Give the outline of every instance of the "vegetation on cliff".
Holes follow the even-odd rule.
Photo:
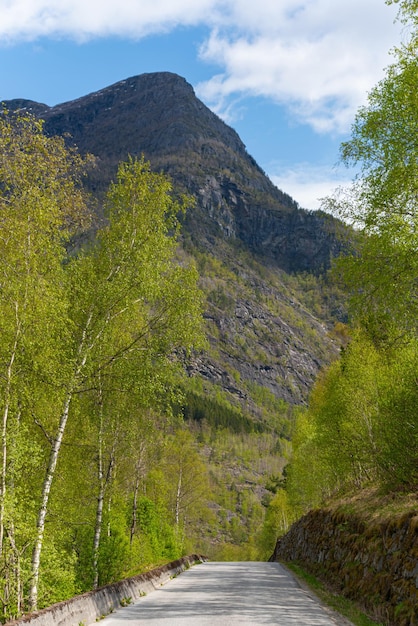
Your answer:
[[[320,212],[305,211],[288,195],[276,188],[249,154],[237,134],[202,103],[184,78],[168,72],[158,72],[131,77],[74,101],[50,107],[21,99],[5,103],[9,110],[31,111],[45,120],[44,129],[47,134],[63,136],[68,145],[76,145],[81,154],[94,154],[96,166],[90,169],[84,182],[95,198],[91,237],[103,221],[103,198],[109,184],[115,177],[119,163],[130,155],[140,158],[143,154],[155,172],[164,171],[171,179],[175,193],[193,196],[193,205],[180,219],[182,224],[180,243],[186,263],[192,257],[196,260],[202,289],[207,297],[205,319],[211,348],[202,355],[193,371],[223,389],[232,404],[240,403],[242,409],[258,420],[261,409],[249,386],[255,382],[290,404],[304,402],[320,368],[331,360],[338,350],[338,341],[331,331],[336,320],[345,321],[343,297],[324,278],[323,271],[347,243],[349,232],[339,220]]]

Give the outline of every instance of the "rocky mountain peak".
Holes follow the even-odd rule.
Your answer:
[[[141,153],[150,158],[157,154],[191,150],[201,141],[218,141],[227,145],[234,151],[240,154],[245,154],[245,147],[236,132],[213,113],[196,97],[193,88],[184,78],[169,72],[160,72],[144,74],[128,78],[98,91],[72,101],[60,104],[45,111],[47,132],[59,134],[69,131],[81,151],[89,151],[102,158],[109,158]]]
[[[305,399],[318,370],[336,351],[336,343],[328,334],[329,315],[322,317],[321,311],[330,310],[335,305],[323,307],[320,293],[315,300],[315,312],[303,293],[304,281],[313,287],[304,274],[318,276],[329,267],[331,258],[339,254],[347,241],[346,231],[341,223],[329,216],[304,210],[287,194],[276,187],[249,154],[237,133],[217,116],[197,98],[192,87],[184,78],[167,71],[131,77],[75,100],[52,107],[24,99],[14,100],[4,103],[9,110],[25,109],[44,119],[46,133],[53,135],[64,135],[83,152],[97,156],[97,164],[88,181],[89,188],[100,201],[120,162],[131,156],[145,156],[155,170],[164,171],[172,178],[174,190],[195,196],[195,206],[187,213],[183,226],[183,242],[188,252],[196,255],[208,301],[207,322],[213,353],[198,359],[193,369],[250,407],[250,385],[267,387],[270,393],[291,403],[299,403]]]
[[[181,190],[189,192],[197,198],[197,209],[189,216],[186,227],[197,241],[212,243],[213,236],[238,239],[256,253],[289,271],[319,271],[329,265],[329,259],[339,253],[342,243],[336,235],[337,223],[320,215],[302,211],[289,195],[276,188],[250,155],[236,132],[226,124],[197,98],[192,87],[184,78],[169,72],[156,72],[131,77],[80,98],[51,107],[28,100],[13,100],[6,104],[12,110],[23,108],[45,119],[46,133],[70,136],[81,152],[94,154],[98,159],[98,169],[91,175],[90,186],[95,193],[102,193],[115,174],[119,162],[129,155],[137,156],[144,155],[155,168],[165,170]]]

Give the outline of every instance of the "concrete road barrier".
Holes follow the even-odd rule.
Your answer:
[[[34,626],[76,626],[85,625],[95,622],[99,618],[109,614],[118,608],[136,600],[159,588],[172,578],[193,565],[205,561],[204,557],[197,555],[190,555],[144,573],[100,588],[83,594],[7,623],[7,626],[29,625]]]

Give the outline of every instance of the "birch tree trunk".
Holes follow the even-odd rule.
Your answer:
[[[85,366],[88,355],[89,347],[86,347],[87,334],[92,318],[91,312],[86,323],[78,349],[78,355],[79,363],[75,371],[72,382],[69,387],[63,406],[59,422],[57,434],[53,442],[42,490],[41,503],[38,513],[37,524],[37,531],[35,543],[33,551],[31,567],[31,579],[29,595],[29,607],[31,611],[37,610],[38,598],[38,590],[41,554],[43,545],[45,522],[48,510],[51,488],[66,427],[68,419],[70,407],[80,374]]]
[[[61,416],[57,435],[53,443],[49,459],[46,475],[43,486],[41,504],[38,514],[37,525],[37,534],[32,558],[31,573],[31,581],[29,597],[29,607],[31,611],[37,610],[38,596],[38,587],[39,579],[40,561],[43,544],[46,517],[48,510],[48,506],[52,483],[54,476],[60,450],[68,418],[73,393],[71,390],[66,398]]]
[[[133,501],[132,516],[130,530],[130,547],[132,550],[133,541],[135,534],[137,525],[138,507],[138,498],[139,488],[141,476],[144,476],[146,463],[144,458],[145,454],[146,446],[143,441],[138,444],[138,457],[135,464],[135,479],[133,497]]]
[[[7,370],[7,375],[5,395],[5,402],[3,411],[2,428],[1,436],[2,452],[1,478],[0,487],[0,558],[2,558],[4,538],[4,521],[5,509],[6,487],[7,457],[7,429],[10,401],[10,395],[11,373],[15,356],[15,352],[13,351]]]
[[[175,518],[175,523],[178,530],[179,524],[180,510],[181,506],[182,484],[182,475],[183,471],[182,464],[180,467],[177,488],[176,497]]]
[[[105,485],[103,471],[103,465],[102,446],[100,441],[98,465],[98,469],[99,491],[97,501],[95,528],[93,544],[93,569],[94,575],[93,584],[93,588],[96,589],[99,583],[99,570],[98,568],[99,552],[101,533],[103,514],[103,510],[105,490]]]
[[[2,458],[1,470],[0,493],[0,560],[3,552],[4,532],[5,501],[7,484],[6,480],[7,466],[7,456],[8,452],[7,445],[7,430],[10,406],[11,398],[11,390],[13,370],[21,331],[20,324],[18,318],[18,306],[16,302],[15,308],[16,310],[16,318],[17,322],[15,336],[11,354],[7,368],[6,377],[6,386],[4,396],[4,403],[1,434]]]
[[[137,473],[135,481],[133,503],[132,518],[130,530],[130,548],[132,549],[134,534],[135,536],[137,521],[137,506],[138,502],[139,480],[139,474]]]
[[[93,587],[95,590],[99,584],[99,554],[102,526],[104,501],[106,489],[111,479],[115,460],[115,451],[117,435],[115,434],[114,440],[109,460],[106,476],[104,472],[103,451],[103,438],[104,434],[103,429],[103,406],[102,397],[100,397],[100,416],[99,439],[98,464],[98,478],[99,488],[97,502],[94,536],[93,545],[93,570],[94,574]]]
[[[98,446],[98,464],[97,468],[98,486],[98,492],[96,512],[95,526],[93,542],[93,587],[95,590],[98,586],[99,576],[98,564],[99,556],[99,551],[103,513],[103,509],[105,490],[103,466],[103,397],[100,376],[99,378],[99,423]]]

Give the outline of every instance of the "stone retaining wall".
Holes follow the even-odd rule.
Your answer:
[[[382,522],[368,525],[363,520],[330,510],[318,510],[310,512],[293,525],[288,533],[278,541],[271,561],[296,561],[344,595],[358,602],[378,621],[387,625],[418,626],[418,511]]]
[[[173,577],[197,563],[204,562],[204,558],[197,555],[191,555],[144,573],[75,597],[8,623],[6,626],[19,626],[23,625],[40,626],[86,626],[95,622],[99,618],[108,614],[118,607],[123,606],[125,602],[132,602],[160,587]]]

